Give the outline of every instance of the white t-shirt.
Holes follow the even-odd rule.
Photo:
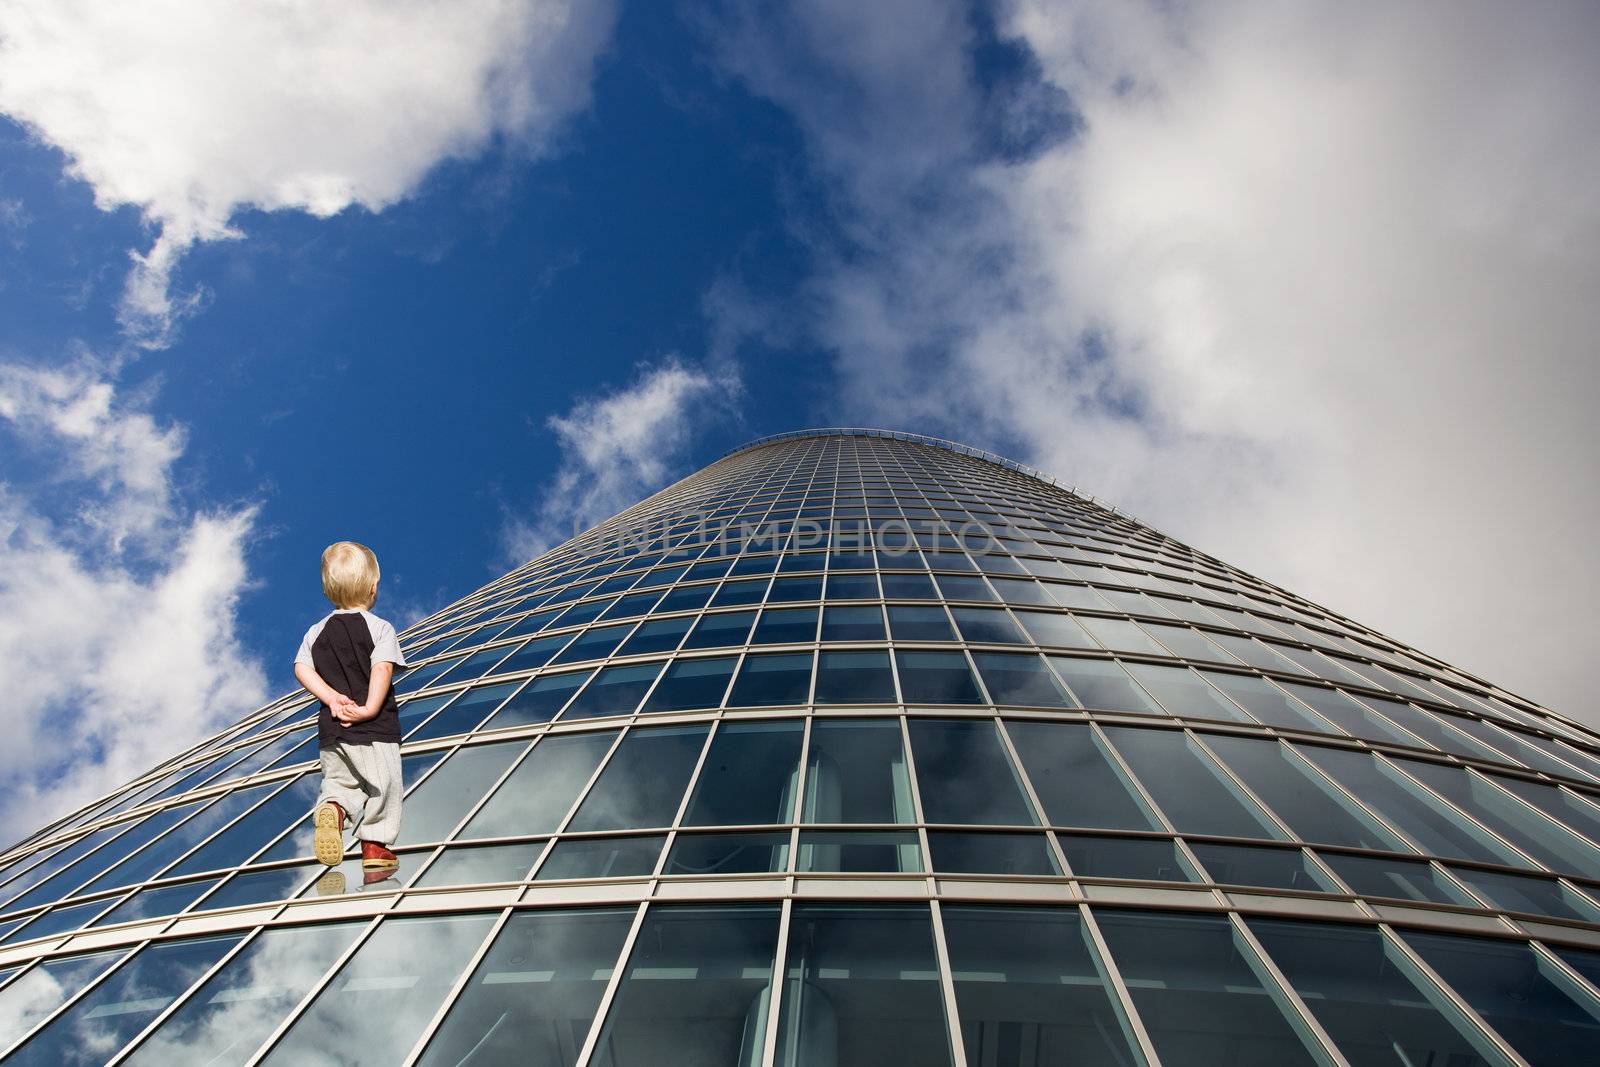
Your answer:
[[[394,627],[387,621],[364,610],[357,610],[366,622],[373,644],[372,663],[389,662],[401,667],[409,666],[403,657]],[[295,663],[313,665],[312,646],[328,621],[334,614],[346,613],[342,610],[329,613],[307,630],[295,657]]]

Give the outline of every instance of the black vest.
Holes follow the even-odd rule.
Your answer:
[[[371,660],[374,644],[365,618],[359,611],[332,613],[310,648],[315,671],[336,691],[343,693],[363,706],[366,702],[371,674]],[[320,704],[318,720],[319,745],[323,747],[338,741],[346,744],[370,744],[374,742],[399,742],[401,738],[398,710],[391,685],[378,715],[372,719],[348,727],[335,721],[327,704]]]

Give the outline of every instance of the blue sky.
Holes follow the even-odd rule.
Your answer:
[[[345,536],[373,544],[385,565],[384,609],[406,621],[470,591],[576,520],[597,519],[754,436],[809,425],[872,423],[955,437],[1052,470],[1189,542],[1568,713],[1587,718],[1587,605],[1600,588],[1593,547],[1600,218],[1594,10],[1545,4],[1533,18],[1490,5],[1339,11],[1294,2],[1223,11],[1164,4],[897,2],[854,4],[351,3],[328,15],[292,5],[61,5],[25,0],[0,15],[0,486],[0,681],[14,696],[18,743],[0,766],[16,811],[90,794],[288,686],[288,653],[322,606],[314,571],[321,546]]]

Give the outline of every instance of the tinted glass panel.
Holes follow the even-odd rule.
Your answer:
[[[123,957],[125,949],[50,960],[37,965],[0,991],[0,1049],[7,1047]]]
[[[956,635],[944,608],[937,606],[892,605],[887,609],[894,639],[900,641],[955,641]]]
[[[897,700],[888,652],[824,652],[819,655],[814,700],[818,704],[889,703]]]
[[[1039,655],[983,652],[974,652],[973,657],[992,701],[997,704],[1063,707],[1072,705],[1064,690]]]
[[[552,661],[555,665],[604,658],[610,655],[630,633],[634,626],[630,624],[593,628],[580,635]]]
[[[895,721],[856,720],[814,721],[806,771],[806,797],[802,819],[807,822],[834,823],[862,822],[881,823],[915,821],[899,726]]]
[[[166,1067],[180,1063],[242,1065],[366,926],[362,922],[267,930],[255,938],[194,993],[124,1062],[142,1067]]]
[[[1206,734],[1203,739],[1233,772],[1303,840],[1372,849],[1404,850],[1400,841],[1318,774],[1309,770],[1276,741]]]
[[[1338,889],[1301,850],[1195,842],[1189,846],[1215,883],[1317,892],[1334,892]]]
[[[1270,1067],[1316,1063],[1259,964],[1225,918],[1096,910],[1096,918],[1155,1048],[1165,1067]]]
[[[103,1063],[181,995],[240,940],[235,936],[173,942],[148,946],[19,1049],[6,1058],[6,1063],[58,1067],[92,1067]]]
[[[640,625],[618,651],[618,655],[624,656],[671,651],[676,649],[695,621],[693,617],[686,616],[677,618],[651,621]]]
[[[590,676],[590,670],[535,678],[500,708],[488,722],[483,725],[486,730],[549,722]]]
[[[746,707],[805,703],[809,697],[812,671],[812,653],[806,652],[746,656],[727,701],[729,707]]]
[[[405,800],[404,831],[409,841],[425,842],[441,840],[483,796],[498,778],[527,747],[526,741],[459,749]]]
[[[684,648],[691,649],[721,647],[744,644],[756,616],[756,612],[733,612],[702,616],[684,644]]]
[[[923,868],[917,834],[909,832],[806,831],[801,833],[797,869],[802,872],[921,872]]]
[[[330,982],[261,1062],[299,1066],[324,1059],[330,1034],[338,1034],[341,1045],[360,1050],[361,1063],[399,1063],[408,1053],[493,925],[493,915],[477,915],[436,918],[402,918],[386,920]]]
[[[1403,936],[1422,958],[1534,1067],[1568,1065],[1592,1061],[1594,1036],[1600,1017],[1595,1001],[1525,944],[1407,931]]]
[[[562,713],[562,721],[589,718],[631,714],[651,687],[662,668],[661,662],[613,666],[602,669]]]
[[[1152,695],[1173,715],[1189,718],[1203,718],[1239,721],[1250,721],[1239,708],[1203,680],[1200,675],[1191,669],[1147,664],[1130,663],[1126,665],[1128,671],[1145,690]]]
[[[1438,903],[1476,905],[1470,897],[1439,874],[1427,862],[1324,853],[1323,858],[1339,877],[1356,892],[1365,895]]]
[[[1165,714],[1146,694],[1136,686],[1123,668],[1115,661],[1053,656],[1048,656],[1051,664],[1083,707],[1101,710],[1119,710],[1159,715]]]
[[[412,742],[463,733],[471,730],[486,718],[490,712],[515,691],[520,683],[510,682],[467,690],[449,705],[421,726],[407,735],[407,740]]]
[[[1255,719],[1267,724],[1292,729],[1328,732],[1328,727],[1283,691],[1262,678],[1218,672],[1205,672],[1205,677],[1248,711]]]
[[[927,906],[855,907],[797,905],[792,912],[779,1029],[777,1064],[794,1067],[823,1063],[843,1067],[878,1067],[889,1062],[929,1066],[952,1063]]]
[[[261,804],[230,827],[173,867],[165,876],[175,877],[198,872],[231,868],[239,865],[270,842],[290,823],[304,816],[314,804],[319,784],[319,777],[307,775]]]
[[[599,733],[544,737],[467,825],[460,837],[497,837],[530,835],[550,832],[557,827],[617,736],[613,731]]]
[[[896,656],[899,666],[902,697],[906,703],[975,704],[985,702],[964,655],[958,652],[930,652],[900,651]]]
[[[416,882],[419,887],[483,883],[514,882],[524,880],[544,847],[542,841],[522,844],[447,849]]]
[[[763,1019],[773,976],[779,911],[770,907],[732,908],[654,908],[647,915],[600,1034],[594,1061],[618,1067],[656,1067],[759,1063],[763,1029],[753,1022]]]
[[[1057,834],[1072,873],[1086,877],[1123,878],[1180,882],[1193,880],[1170,840],[1120,838],[1085,835]]]
[[[1452,873],[1465,882],[1493,905],[1508,910],[1592,922],[1600,921],[1600,912],[1591,901],[1555,880],[1502,872],[1452,869]]]
[[[1488,1042],[1386,937],[1374,928],[1251,919],[1249,926],[1353,1067],[1399,1067],[1416,1064],[1483,1065],[1503,1062]]]
[[[653,873],[666,837],[661,835],[579,839],[565,839],[557,843],[535,875],[535,881],[566,879],[644,876]]]
[[[925,819],[933,823],[1012,824],[1033,825],[1035,820],[992,721],[933,720],[917,719],[908,723]]]
[[[1600,849],[1567,830],[1550,822],[1546,817],[1494,787],[1485,779],[1466,770],[1409,760],[1396,760],[1398,765],[1450,800],[1464,807],[1483,823],[1538,860],[1559,871],[1576,873],[1589,878],[1600,878]]]
[[[671,875],[705,876],[724,874],[776,872],[786,870],[789,845],[789,833],[757,834],[678,834],[668,858],[664,873]]]
[[[754,824],[789,822],[792,818],[803,729],[801,722],[725,724],[716,733],[702,767],[683,824],[688,826]]]
[[[570,829],[578,831],[641,828],[670,825],[708,732],[706,726],[633,731],[624,739],[573,818]]]
[[[1006,727],[1051,824],[1114,829],[1160,829],[1087,725],[1007,720]]]
[[[945,906],[942,915],[968,1064],[989,1067],[1041,1067],[1048,1064],[1120,1067],[1139,1061],[1078,913],[1068,909],[1024,909]]]
[[[974,873],[1009,875],[1054,876],[1061,873],[1045,836],[1041,834],[987,833],[964,833],[948,831],[930,831],[929,840],[933,871],[941,873]]]
[[[877,606],[829,606],[824,611],[820,636],[822,641],[880,641],[886,638],[882,610]]]
[[[1179,831],[1245,837],[1282,838],[1282,834],[1182,732],[1111,727],[1105,733],[1163,811]]]
[[[970,642],[1017,644],[1027,643],[1027,639],[1005,609],[953,608],[952,614],[963,638]]]
[[[714,709],[720,706],[736,661],[735,657],[715,657],[717,658],[679,660],[672,663],[641,709],[644,713],[692,709]]]
[[[570,1067],[575,1062],[634,918],[631,910],[520,912],[507,922],[418,1062],[427,1067],[469,1067],[474,1064],[524,1064],[542,1067]]]

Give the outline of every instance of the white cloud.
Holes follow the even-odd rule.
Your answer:
[[[262,666],[242,649],[236,631],[237,600],[249,582],[244,554],[256,519],[253,508],[191,514],[176,500],[170,469],[183,450],[183,434],[120,398],[93,367],[47,370],[11,365],[0,367],[0,431],[56,473],[27,485],[0,484],[0,689],[7,694],[7,743],[0,751],[0,820],[18,830],[49,822],[216,730],[266,699]],[[55,515],[44,501],[73,500]]]
[[[511,519],[504,534],[508,555],[519,564],[641,500],[683,474],[696,433],[711,418],[722,417],[740,394],[740,384],[731,371],[690,366],[673,356],[653,366],[642,366],[630,386],[602,395],[580,399],[565,415],[549,417],[547,425],[559,442],[561,459],[551,486],[545,490],[533,520]]]
[[[68,156],[70,173],[90,184],[105,211],[132,205],[156,231],[151,248],[134,254],[121,314],[131,334],[151,345],[165,344],[176,321],[198,304],[200,293],[171,294],[177,261],[192,243],[239,237],[233,217],[243,209],[298,209],[323,218],[355,206],[377,211],[410,194],[437,163],[478,153],[496,138],[510,138],[532,152],[544,150],[564,119],[587,102],[592,62],[608,36],[615,12],[608,0],[356,0],[330,5],[303,0],[151,0],[135,4],[87,0],[14,0],[0,8],[0,109]]]
[[[1008,160],[983,147],[982,128],[996,119],[974,76],[971,31],[962,20],[817,7],[828,26],[801,35],[751,19],[721,38],[723,62],[796,116],[845,224],[846,246],[825,251],[811,290],[817,336],[835,349],[859,417],[975,438],[1076,480],[1186,541],[1572,715],[1600,721],[1588,676],[1587,606],[1600,594],[1600,566],[1589,544],[1596,521],[1600,307],[1600,135],[1600,68],[1591,53],[1600,18],[1594,6],[1025,3],[1014,3],[1003,23],[1040,65],[1032,85],[1010,87],[1015,114],[1026,116],[1063,91],[1076,109],[1076,130]],[[892,173],[859,162],[874,144],[912,128],[933,148]],[[879,84],[915,67],[939,73],[923,97]],[[782,55],[774,40],[810,41],[812,51]]]

